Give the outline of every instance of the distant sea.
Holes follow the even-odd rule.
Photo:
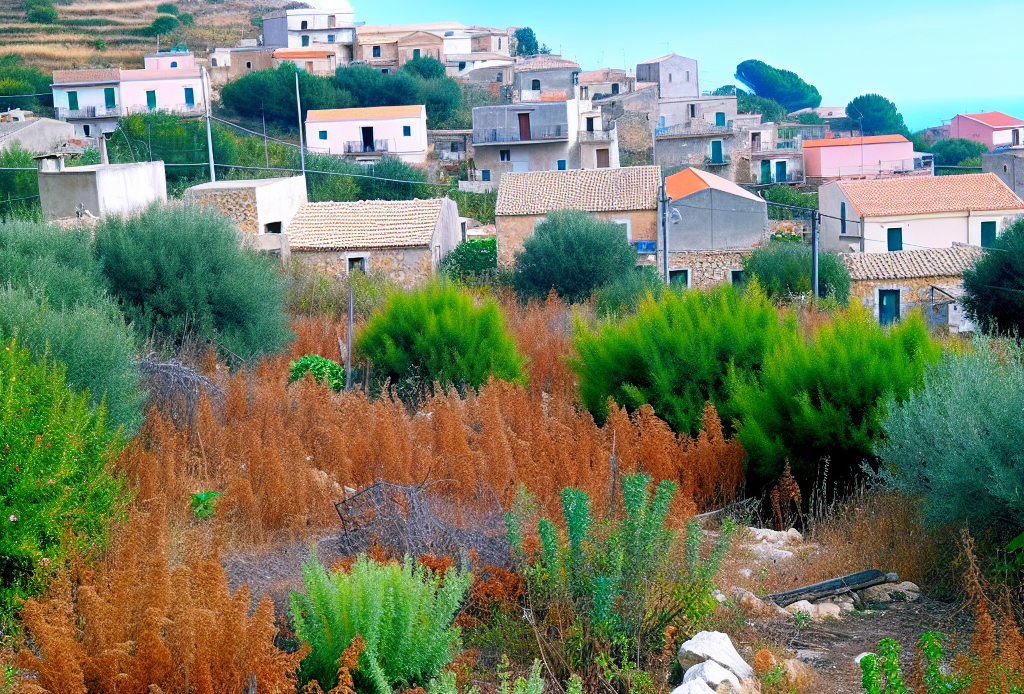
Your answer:
[[[959,113],[977,113],[991,111],[1000,111],[1024,121],[1024,94],[1019,96],[947,98],[930,100],[910,101],[894,100],[909,129],[913,132],[929,127],[940,126],[944,120],[948,121]]]

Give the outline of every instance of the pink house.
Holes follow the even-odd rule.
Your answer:
[[[996,111],[977,114],[958,114],[952,120],[949,127],[949,137],[967,139],[983,144],[991,151],[997,147],[1021,147],[1024,143],[1024,121]]]
[[[803,140],[805,176],[809,179],[836,179],[858,177],[878,178],[913,173],[930,174],[931,159],[914,154],[913,144],[902,135],[882,135],[876,136]]]

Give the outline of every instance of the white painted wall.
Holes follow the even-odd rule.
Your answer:
[[[419,117],[408,117],[384,119],[370,119],[327,121],[307,121],[306,126],[307,147],[310,151],[341,155],[345,154],[345,142],[362,141],[362,127],[374,127],[374,140],[388,140],[388,154],[395,154],[404,161],[411,163],[425,163],[427,147],[426,118],[425,113]],[[402,130],[407,125],[410,129],[410,136],[405,136]],[[320,136],[321,130],[327,134],[325,139]]]
[[[255,187],[259,233],[263,233],[268,223],[281,222],[283,233],[287,233],[287,229],[299,206],[308,202],[305,176],[300,175],[292,177],[280,179],[271,184],[263,185]]]
[[[1018,142],[1024,145],[1024,127],[1018,128],[1011,128],[1003,130],[999,130],[993,131],[993,145],[997,146],[1002,145],[1010,145],[1012,142],[1012,138],[1014,130],[1018,131]]]
[[[964,243],[977,246],[981,245],[981,222],[988,221],[997,221],[997,234],[1001,232],[1016,215],[1024,213],[1024,209],[1016,212],[996,211],[963,212],[881,218],[865,218],[864,223],[864,252],[887,252],[887,230],[891,228],[902,228],[903,250],[915,250],[923,248],[940,248],[949,247],[956,243]]]
[[[115,92],[115,99],[117,107],[121,105],[118,83],[111,83],[106,85],[74,87],[53,87],[54,106],[60,108],[70,108],[68,96],[68,92],[77,92],[78,102],[78,109],[84,109],[94,107],[105,110],[105,88],[113,88]]]
[[[194,99],[194,106],[200,108],[205,105],[204,96],[201,80],[197,73],[192,76],[186,76],[167,78],[122,80],[121,85],[121,96],[123,104],[131,112],[148,110],[146,92],[152,90],[156,92],[156,108],[170,110],[186,108],[185,87],[192,87]],[[130,71],[141,73],[142,71]]]

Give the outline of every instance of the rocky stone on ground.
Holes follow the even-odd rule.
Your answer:
[[[801,600],[787,606],[784,610],[792,614],[805,613],[811,620],[818,621],[828,618],[839,619],[842,613],[840,606],[832,602],[825,601],[817,604],[813,604],[805,600]]]
[[[752,677],[754,673],[753,668],[743,660],[733,645],[729,636],[720,632],[701,631],[689,640],[683,643],[677,657],[681,666],[687,670],[695,665],[711,660],[729,670],[741,680]]]
[[[733,597],[741,609],[749,616],[762,619],[788,619],[793,618],[791,614],[778,606],[774,602],[762,600],[748,590],[733,586],[731,590]]]
[[[803,538],[799,531],[792,528],[783,532],[764,528],[749,527],[748,530],[753,537],[755,542],[741,545],[741,547],[751,552],[760,560],[776,561],[789,559],[794,556],[793,548],[802,544]]]
[[[695,680],[701,680],[717,692],[723,683],[739,693],[741,684],[738,677],[730,671],[711,659],[693,666],[686,671],[683,680],[683,684]]]
[[[921,589],[911,581],[904,581],[899,583],[886,583],[863,589],[860,593],[861,600],[866,603],[889,603],[898,601],[911,602],[918,600],[921,595]]]
[[[801,690],[809,684],[815,677],[815,672],[812,666],[796,658],[783,660],[782,664],[785,671],[787,681],[799,690]]]
[[[715,690],[711,689],[708,684],[701,680],[691,680],[693,681],[683,683],[672,691],[671,694],[716,694]]]

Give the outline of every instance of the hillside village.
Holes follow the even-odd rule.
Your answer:
[[[450,21],[368,26],[345,0],[261,4],[28,0],[0,12],[0,527],[0,694],[317,694],[611,694],[1018,693],[1024,691],[1024,191],[1024,119],[996,111],[951,114],[939,125],[911,133],[893,101],[872,93],[832,107],[798,74],[752,58],[736,65],[735,84],[702,84],[700,56],[655,53],[633,67],[590,69],[550,50],[528,26],[493,28]]]

